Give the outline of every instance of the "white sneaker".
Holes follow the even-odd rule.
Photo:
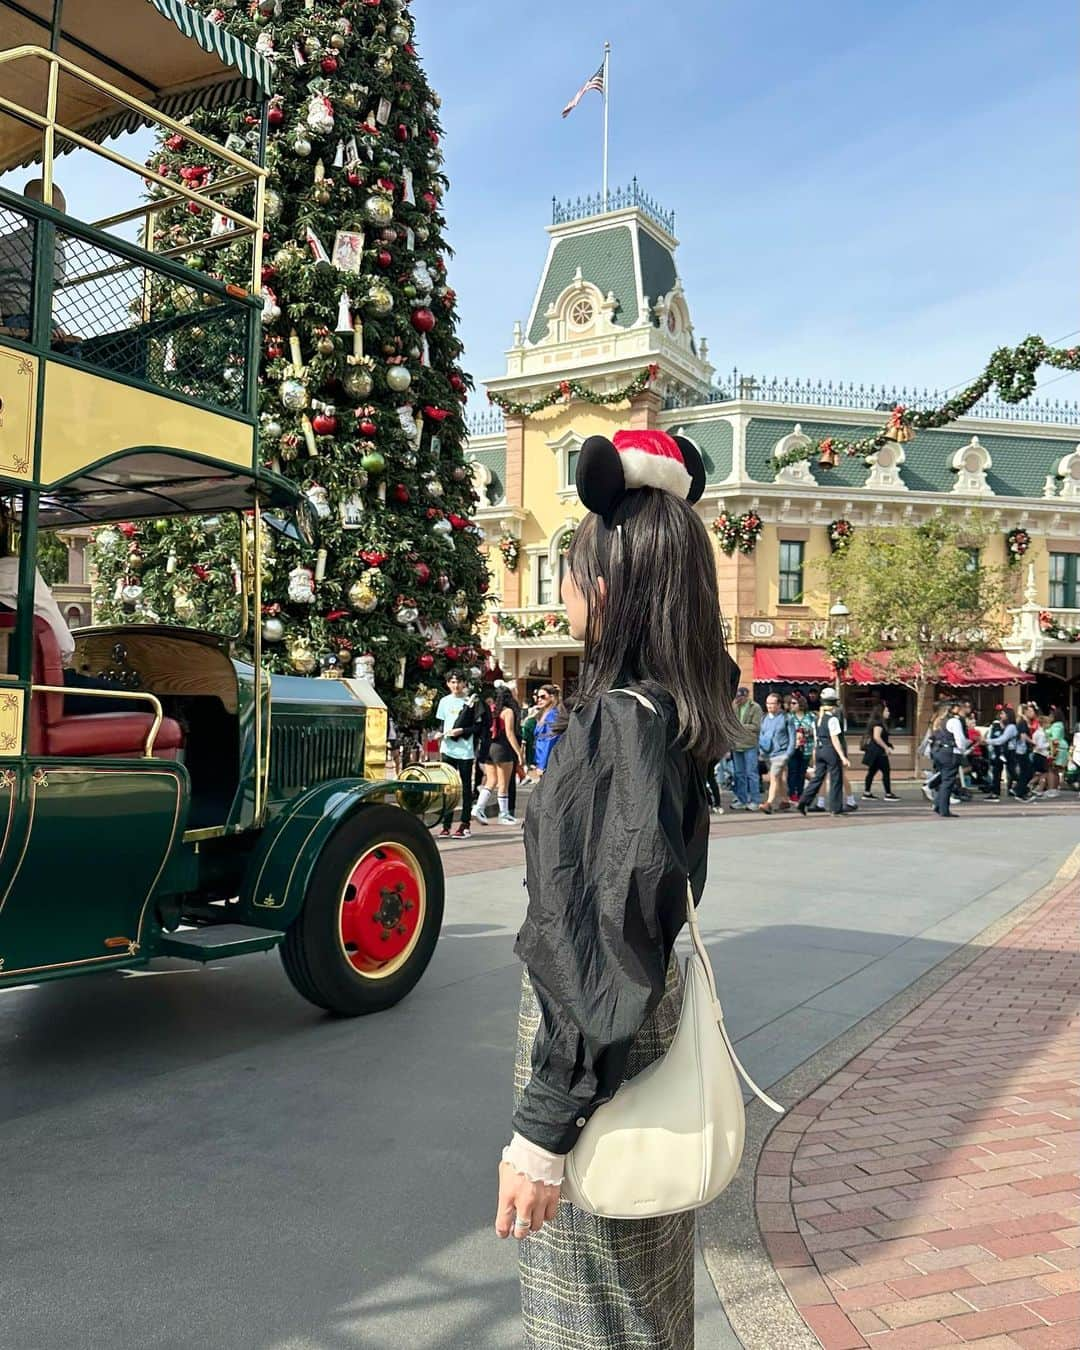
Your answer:
[[[500,814],[498,817],[498,823],[503,825],[514,826],[518,824],[517,818],[509,814]]]
[[[732,801],[730,809],[734,812],[743,811],[747,809],[746,805],[737,799]]]
[[[488,822],[486,817],[478,808],[474,808],[471,815],[472,820],[482,825],[486,825]]]
[[[1061,792],[1057,789],[1048,789],[1040,795],[1047,799],[1059,798]]]
[[[935,793],[925,784],[921,786],[921,790],[926,800],[933,802],[935,799]]]

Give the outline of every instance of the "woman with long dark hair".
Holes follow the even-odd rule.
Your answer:
[[[863,743],[863,763],[867,770],[863,794],[864,800],[874,800],[872,788],[875,776],[880,772],[884,789],[884,798],[887,802],[900,800],[892,791],[890,757],[892,749],[888,726],[890,716],[888,706],[880,701],[873,706]]]
[[[520,738],[520,708],[509,686],[497,680],[491,714],[484,766],[485,780],[477,798],[472,817],[483,825],[487,823],[487,808],[493,799],[498,799],[499,823],[507,825],[518,824],[511,812],[510,789],[513,775],[524,762],[524,753]]]
[[[563,716],[563,732],[529,804],[525,825],[529,909],[516,949],[524,964],[512,1139],[500,1168],[496,1232],[519,1238],[525,1345],[532,1350],[641,1347],[686,1350],[694,1340],[694,1213],[638,1220],[606,1220],[559,1199],[564,1160],[593,1111],[631,1077],[665,1053],[677,1028],[682,990],[672,945],[686,918],[688,878],[696,903],[704,886],[709,825],[704,772],[722,756],[737,728],[732,709],[731,665],[725,654],[712,545],[692,505],[705,485],[702,461],[692,442],[650,431],[589,438],[582,447],[577,472],[578,494],[590,512],[574,535],[562,590],[572,635],[584,641],[581,681]]]

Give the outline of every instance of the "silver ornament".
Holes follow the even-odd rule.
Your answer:
[[[394,392],[402,393],[410,388],[412,378],[409,369],[403,365],[388,366],[386,373],[386,381],[389,388]]]
[[[305,158],[311,155],[312,149],[312,145],[310,141],[303,137],[298,137],[293,143],[293,152],[299,157]]]
[[[429,496],[436,500],[442,499],[444,492],[443,484],[436,479],[427,484],[427,491]]]
[[[432,528],[435,533],[446,537],[452,533],[453,528],[448,519],[440,518],[433,523]]]
[[[285,630],[282,620],[275,616],[269,616],[264,619],[262,627],[262,637],[265,642],[276,643],[283,639]]]
[[[417,620],[418,616],[418,609],[413,606],[403,605],[395,611],[395,620],[402,626],[407,626]]]
[[[387,195],[375,193],[369,196],[364,203],[364,211],[367,218],[370,222],[382,226],[388,225],[393,219],[393,206],[392,201]]]
[[[289,377],[282,381],[280,389],[280,395],[283,406],[292,411],[300,411],[308,406],[309,397],[307,388],[302,381],[294,377]]]

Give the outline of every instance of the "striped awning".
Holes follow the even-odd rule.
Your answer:
[[[272,71],[267,59],[181,0],[68,0],[63,9],[59,54],[74,64],[172,118],[181,118],[198,107],[256,101],[271,91]],[[57,121],[99,142],[136,128],[148,120],[91,85],[61,73]],[[0,0],[0,52],[26,45],[48,48],[54,0]],[[39,59],[22,58],[0,66],[0,88],[6,98],[23,107],[43,112],[47,64]],[[0,172],[39,157],[42,131],[5,114],[0,119]]]

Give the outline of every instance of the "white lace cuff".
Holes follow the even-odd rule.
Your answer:
[[[550,1185],[561,1185],[564,1173],[564,1155],[554,1154],[534,1144],[515,1132],[510,1143],[503,1151],[502,1160],[510,1164],[512,1168],[532,1181]]]

